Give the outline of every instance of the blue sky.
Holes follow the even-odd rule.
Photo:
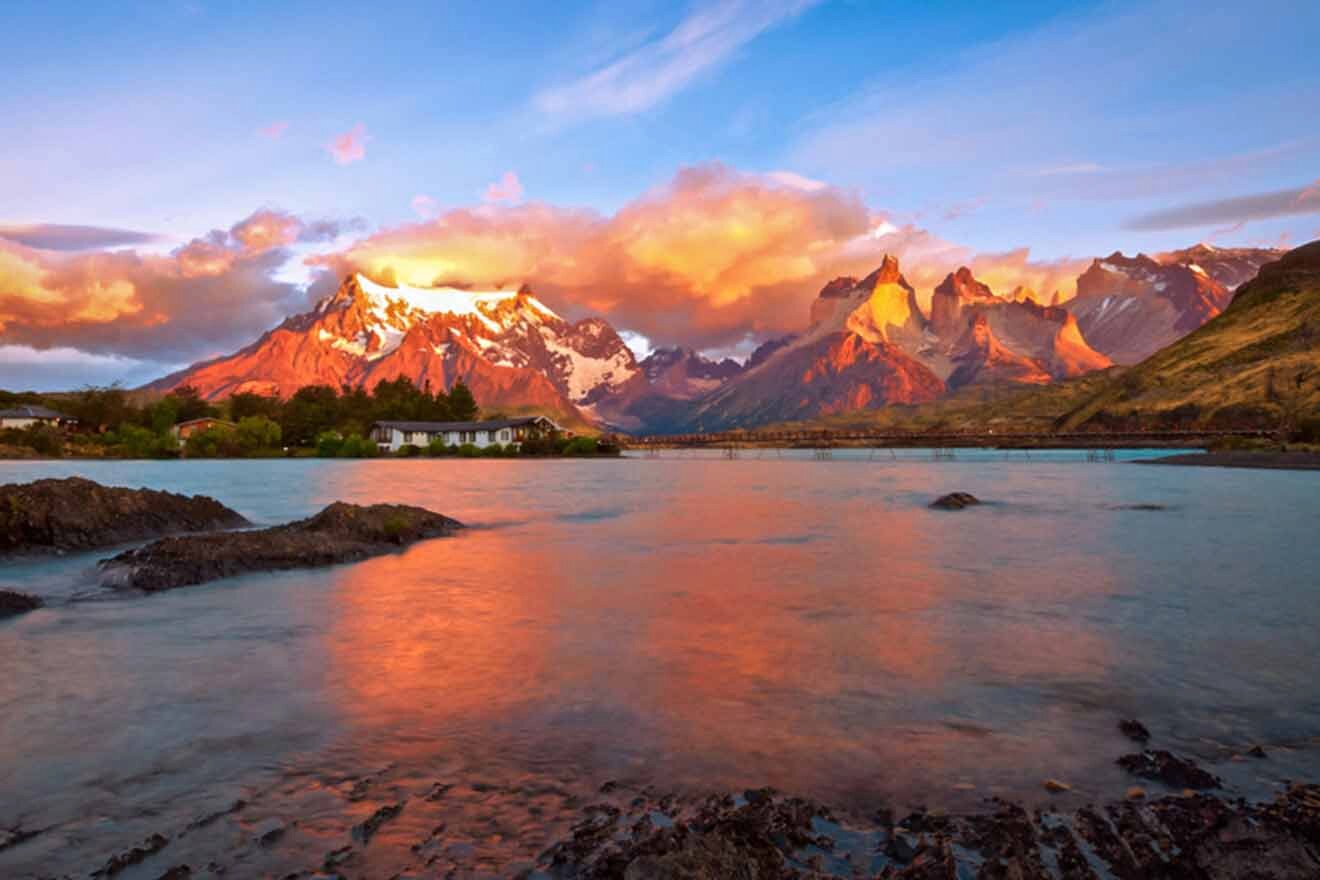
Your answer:
[[[1320,201],[1307,195],[1320,176],[1320,4],[1311,2],[989,3],[776,0],[690,3],[320,2],[48,2],[0,8],[0,53],[7,70],[0,101],[7,136],[0,160],[0,225],[75,224],[154,235],[163,251],[264,208],[343,223],[352,234],[365,234],[495,197],[610,213],[671,180],[679,169],[715,162],[744,173],[786,171],[839,188],[872,210],[979,253],[1029,247],[1035,259],[1168,249],[1207,239],[1219,244],[1294,244],[1320,237]],[[326,145],[356,131],[340,163]]]

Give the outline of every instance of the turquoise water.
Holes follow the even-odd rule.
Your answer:
[[[1114,729],[1119,717],[1140,717],[1160,745],[1198,757],[1243,794],[1258,795],[1285,778],[1318,778],[1320,721],[1320,474],[1157,467],[1087,461],[1084,452],[959,451],[952,462],[923,452],[750,452],[730,461],[717,451],[609,461],[446,460],[0,463],[0,483],[77,473],[105,483],[214,495],[260,524],[306,516],[332,500],[421,503],[475,528],[353,566],[243,577],[155,596],[115,595],[97,585],[94,563],[108,552],[0,566],[0,585],[44,595],[51,606],[0,625],[0,828],[45,829],[30,841],[0,851],[0,877],[84,873],[157,830],[173,840],[167,852],[119,876],[157,876],[173,862],[230,864],[230,876],[274,875],[318,863],[376,798],[411,798],[396,841],[384,834],[355,876],[386,876],[406,861],[408,823],[441,820],[461,876],[506,874],[564,828],[606,779],[692,792],[769,784],[862,813],[882,803],[960,808],[995,793],[1043,801],[1042,778],[1067,779],[1080,801],[1120,795],[1129,783],[1112,763],[1129,746]],[[993,503],[956,513],[927,510],[934,496],[960,489]],[[278,847],[253,844],[261,821],[292,822]],[[201,829],[187,826],[239,797],[249,806]],[[457,788],[424,812],[419,794],[440,780]],[[1266,762],[1232,759],[1256,741],[1271,750]],[[365,801],[349,794],[363,777],[376,787]]]

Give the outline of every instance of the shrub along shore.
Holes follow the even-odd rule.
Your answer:
[[[184,386],[152,401],[138,404],[128,392],[118,388],[88,388],[78,392],[48,395],[0,391],[0,406],[39,405],[61,412],[73,425],[63,428],[47,424],[0,430],[0,458],[105,458],[134,459],[322,457],[326,458],[576,456],[618,455],[618,447],[589,437],[547,436],[508,446],[406,446],[397,453],[382,453],[370,436],[371,424],[378,421],[473,421],[481,412],[470,390],[461,381],[447,391],[432,392],[404,378],[379,382],[372,390],[308,385],[286,399],[241,392],[218,404],[205,400],[192,387]],[[218,423],[182,433],[178,426],[212,418]],[[500,413],[483,413],[486,418],[500,418]]]

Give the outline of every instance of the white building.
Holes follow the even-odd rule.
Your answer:
[[[469,444],[482,448],[495,444],[518,446],[525,440],[554,433],[562,433],[562,428],[552,420],[543,416],[532,416],[520,418],[473,422],[431,422],[383,421],[373,424],[371,432],[373,438],[382,451],[396,452],[406,444],[424,448],[437,439],[442,439],[445,446],[458,446]]]
[[[23,429],[38,425],[48,425],[58,427],[75,421],[60,413],[41,406],[22,406],[8,409],[0,410],[0,429],[8,429],[12,428]]]

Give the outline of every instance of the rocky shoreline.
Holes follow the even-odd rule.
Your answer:
[[[235,876],[267,876],[298,880],[355,880],[359,878],[514,877],[526,880],[789,880],[793,878],[884,878],[888,880],[1201,880],[1298,880],[1320,876],[1320,784],[1275,784],[1273,793],[1252,802],[1224,791],[1217,776],[1185,757],[1145,747],[1152,735],[1138,720],[1119,721],[1119,730],[1143,750],[1119,757],[1115,763],[1154,788],[1130,787],[1124,799],[1082,804],[1071,798],[1039,806],[988,796],[975,808],[951,812],[920,807],[900,813],[882,805],[862,814],[768,788],[712,793],[667,791],[653,784],[611,780],[587,789],[579,783],[522,775],[501,781],[431,778],[425,771],[391,764],[369,772],[341,775],[309,768],[171,825],[154,823],[78,868],[92,876],[223,880]],[[60,827],[0,829],[0,857],[25,853],[33,865],[71,840]],[[1070,787],[1045,779],[1044,789],[1059,794]],[[1245,760],[1269,760],[1257,746]]]
[[[791,878],[886,878],[890,880],[1103,880],[1227,880],[1299,880],[1320,876],[1320,785],[1291,784],[1258,803],[1195,791],[1067,808],[1030,808],[1012,800],[988,797],[978,809],[952,813],[918,808],[902,816],[883,806],[867,816],[843,815],[824,803],[766,788],[702,795],[662,791],[654,786],[608,781],[583,797],[552,783],[428,781],[407,773],[409,788],[385,771],[358,777],[309,779],[319,806],[306,815],[274,812],[258,792],[173,828],[160,828],[82,866],[93,877],[114,877],[133,868],[132,877],[209,878],[276,876],[296,880],[494,876],[539,880],[784,880]],[[0,851],[59,846],[57,828],[0,830]],[[492,802],[523,805],[519,825],[496,822],[489,811]],[[325,798],[341,802],[332,820]]]
[[[45,603],[38,597],[7,589],[0,589],[0,619],[21,614],[42,607]]]
[[[98,563],[107,586],[157,592],[247,573],[318,567],[356,561],[394,551],[422,539],[451,535],[463,526],[455,520],[419,507],[384,504],[365,506],[336,502],[312,517],[284,525],[253,531],[197,534],[163,538]]]
[[[84,478],[73,477],[62,479],[44,479],[29,483],[0,485],[0,558],[19,555],[86,551],[178,533],[238,528],[250,524],[242,515],[208,496],[188,496],[162,491],[105,486]]]
[[[1152,459],[1142,459],[1133,463],[1147,465],[1197,466],[1206,467],[1283,470],[1320,470],[1320,453],[1310,452],[1264,451],[1227,451],[1223,452],[1201,452],[1173,455]]]

